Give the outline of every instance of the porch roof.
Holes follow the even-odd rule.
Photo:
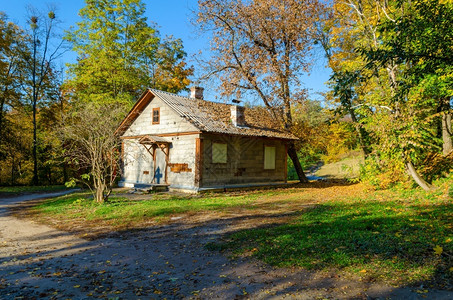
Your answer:
[[[163,137],[152,135],[145,135],[139,139],[139,143],[143,145],[152,145],[157,144],[155,145],[164,144],[170,144],[172,143]]]

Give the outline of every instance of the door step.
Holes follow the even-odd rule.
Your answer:
[[[168,191],[169,184],[135,184],[134,187],[135,193],[143,193],[160,192],[164,192]]]

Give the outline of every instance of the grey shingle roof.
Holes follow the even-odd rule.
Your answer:
[[[190,122],[202,132],[207,132],[229,134],[250,136],[263,137],[286,139],[297,139],[294,135],[289,132],[282,129],[278,121],[273,119],[266,109],[261,107],[250,108],[246,107],[244,113],[245,115],[246,127],[235,127],[230,120],[230,109],[231,105],[184,97],[169,93],[153,89],[149,89],[151,93],[162,100],[182,117]]]

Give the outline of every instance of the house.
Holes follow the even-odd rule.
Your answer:
[[[195,192],[210,189],[273,184],[286,182],[287,174],[287,143],[297,137],[282,129],[278,122],[272,119],[267,110],[261,107],[247,108],[238,105],[237,101],[232,105],[207,101],[203,100],[203,88],[193,87],[190,98],[152,89],[145,91],[122,122],[116,132],[122,139],[123,175],[119,185],[126,187],[141,187],[155,185],[168,185],[169,189]]]

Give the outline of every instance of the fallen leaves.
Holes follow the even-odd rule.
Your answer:
[[[436,245],[433,249],[435,254],[437,255],[441,255],[443,252],[443,247],[442,247],[438,245]]]

